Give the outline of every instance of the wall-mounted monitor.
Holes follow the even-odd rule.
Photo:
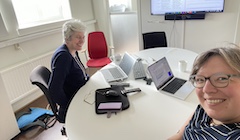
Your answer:
[[[154,15],[164,15],[169,14],[167,15],[176,14],[187,14],[206,13],[214,13],[223,12],[224,8],[224,0],[151,0],[151,14]]]

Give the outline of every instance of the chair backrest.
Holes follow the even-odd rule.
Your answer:
[[[146,33],[143,33],[143,39],[144,49],[159,47],[167,47],[167,41],[165,32],[150,32]]]
[[[62,121],[57,118],[59,118],[58,115],[58,109],[57,104],[53,101],[48,89],[48,83],[51,73],[49,69],[44,66],[38,65],[38,66],[34,68],[30,74],[30,80],[32,84],[38,86],[43,92],[46,97],[55,116],[58,121],[60,122]]]
[[[97,59],[105,57],[109,56],[108,55],[108,48],[105,37],[103,32],[99,31],[94,31],[96,32],[92,32],[88,34],[88,49],[89,57],[92,59]]]

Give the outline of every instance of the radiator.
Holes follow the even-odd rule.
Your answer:
[[[0,75],[2,79],[3,83],[3,85],[5,88],[8,96],[12,105],[14,111],[15,111],[23,107],[27,104],[38,98],[39,96],[43,94],[36,85],[32,85],[29,78],[30,76],[30,72],[38,65],[43,65],[47,67],[48,68],[50,68],[50,63],[53,52],[51,52],[38,57],[33,59],[30,59],[27,61],[12,67],[8,68],[4,70],[0,71]],[[29,100],[28,97],[32,97]],[[37,93],[36,95],[37,91],[39,91],[38,94]]]

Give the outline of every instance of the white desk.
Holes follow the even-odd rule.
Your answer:
[[[142,80],[134,80],[132,73],[127,81],[131,84],[130,88],[134,88],[138,87],[141,88],[142,92],[128,95],[130,106],[128,109],[121,112],[116,115],[112,114],[111,118],[107,118],[106,114],[102,115],[97,115],[95,112],[95,105],[91,105],[84,102],[84,99],[87,94],[91,93],[92,97],[88,97],[94,99],[94,91],[98,88],[102,88],[109,87],[109,85],[104,79],[99,71],[92,76],[87,84],[79,90],[73,99],[69,107],[66,119],[66,128],[67,134],[70,140],[147,140],[163,140],[176,133],[181,126],[189,116],[195,109],[198,103],[197,97],[194,92],[184,101],[161,93],[157,91],[153,83],[150,85],[146,85],[146,81]],[[165,56],[169,62],[174,75],[188,80],[189,72],[182,73],[178,71],[178,60],[185,60],[188,62],[188,66],[187,70],[190,70],[193,62],[197,54],[193,52],[186,50],[174,48],[158,48],[156,49],[151,49],[140,51],[135,55],[147,60],[151,58],[157,60]]]

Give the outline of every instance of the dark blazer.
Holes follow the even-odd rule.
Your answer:
[[[53,55],[51,62],[51,69],[52,71],[48,85],[49,85],[49,90],[52,97],[55,102],[60,105],[60,108],[67,110],[67,107],[70,102],[72,98],[81,87],[88,81],[89,77],[88,75],[84,76],[84,74],[82,70],[79,65],[70,53],[66,45],[64,43],[63,45],[56,49],[56,50]],[[77,52],[76,51],[76,55],[82,66],[84,67],[82,64]]]

